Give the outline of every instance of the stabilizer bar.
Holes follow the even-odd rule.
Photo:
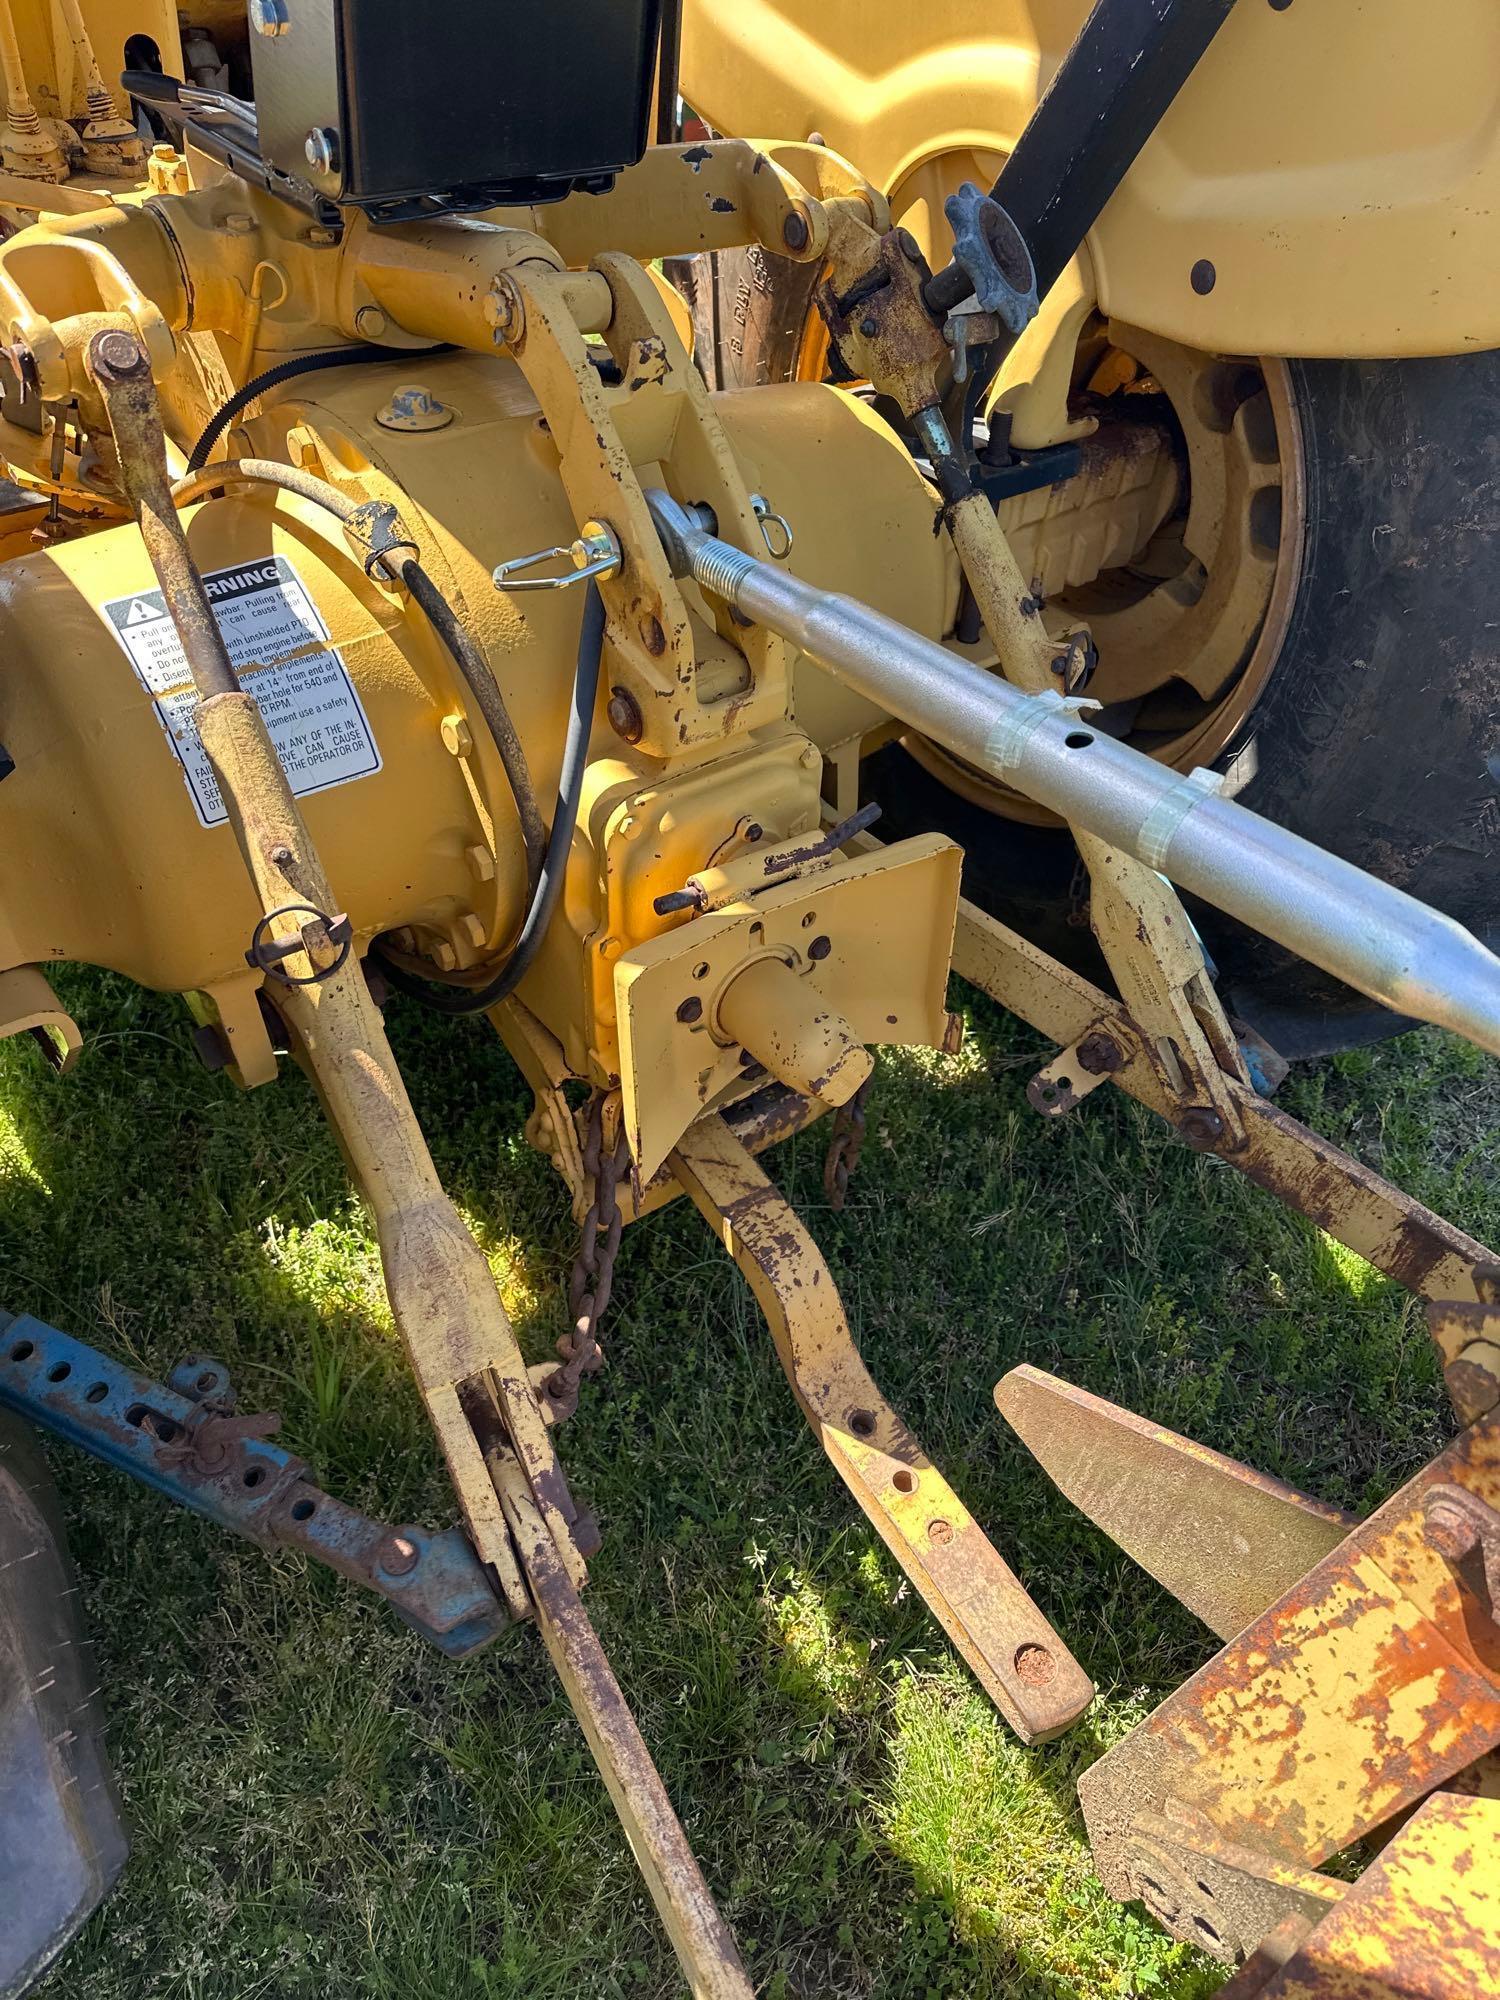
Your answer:
[[[870,700],[964,759],[1397,1012],[1446,1027],[1500,1055],[1500,961],[1457,922],[1218,793],[1219,774],[1199,769],[1186,776],[1105,735],[1080,717],[1090,703],[1052,692],[1032,696],[848,596],[824,593],[779,568],[752,558],[708,532],[696,516],[659,491],[646,496],[671,564],[739,613],[788,639]]]

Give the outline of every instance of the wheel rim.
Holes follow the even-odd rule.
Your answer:
[[[1049,613],[1088,624],[1098,649],[1098,666],[1087,691],[1102,703],[1096,726],[1178,769],[1213,764],[1236,744],[1274,672],[1290,622],[1300,575],[1304,512],[1301,436],[1286,362],[1216,358],[1114,323],[1107,328],[1105,357],[1125,355],[1160,388],[1180,431],[1186,474],[1186,506],[1121,567],[1049,599]],[[996,814],[1034,825],[1057,826],[1057,818],[926,739],[907,736],[903,744],[919,763],[964,798]]]
[[[1104,704],[1096,725],[1178,769],[1213,764],[1236,744],[1276,668],[1292,614],[1300,576],[1304,513],[1304,459],[1287,363],[1210,355],[1096,316],[1080,339],[1075,384],[1084,392],[1108,384],[1098,403],[1102,424],[1141,409],[1143,382],[1156,383],[1169,410],[1186,480],[1175,561],[1170,530],[1091,583],[1049,596],[1049,613],[1060,626],[1086,622],[1098,650],[1098,666],[1087,691]],[[1004,154],[971,147],[918,162],[891,191],[891,213],[929,249],[946,237],[941,204],[961,180],[990,185]],[[1034,825],[1058,826],[1056,817],[923,737],[902,738],[915,759],[958,794],[992,812]],[[826,379],[830,344],[821,317],[808,312],[794,370],[799,379]],[[1143,556],[1164,573],[1152,579],[1138,567]]]

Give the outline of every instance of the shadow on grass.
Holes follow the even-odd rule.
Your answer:
[[[1089,1733],[1028,1753],[1007,1738],[805,1430],[747,1289],[686,1203],[626,1233],[608,1335],[611,1362],[560,1439],[569,1478],[603,1522],[588,1604],[713,1884],[766,1992],[819,1999],[1206,1991],[1217,1978],[1092,1887],[1071,1790],[1080,1767],[1211,1650],[1204,1632],[1058,1496],[996,1416],[990,1392],[1005,1368],[1027,1359],[1343,1505],[1369,1506],[1429,1456],[1448,1430],[1424,1328],[1408,1301],[1220,1163],[1188,1152],[1136,1107],[1103,1092],[1062,1126],[1035,1120],[1022,1092],[1046,1045],[962,990],[971,1035],[961,1058],[883,1057],[863,1166],[842,1216],[822,1201],[820,1130],[784,1145],[769,1165],[827,1254],[871,1371],[1104,1691]],[[136,1838],[136,1863],[53,1987],[79,2000],[352,1993],[652,1996],[678,1990],[670,1960],[565,1702],[528,1634],[454,1668],[352,1587],[233,1542],[74,1456],[62,1467]],[[41,1315],[159,1374],[188,1346],[217,1351],[334,1492],[397,1519],[450,1520],[452,1500],[387,1315],[365,1221],[304,1079],[242,1096],[195,1068],[180,1010],[102,974],[60,977],[92,1039],[76,1078],[52,1083],[13,1044],[0,1051],[13,1154],[1,1154],[0,1302]],[[559,1331],[573,1234],[562,1184],[521,1139],[525,1089],[482,1023],[454,1030],[393,1007],[391,1031],[442,1175],[495,1263],[525,1351],[540,1359]],[[1437,1037],[1299,1078],[1290,1108],[1405,1176],[1477,1234],[1494,1230],[1495,1087]]]

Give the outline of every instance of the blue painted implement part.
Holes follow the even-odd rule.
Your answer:
[[[133,1373],[99,1351],[33,1318],[0,1313],[0,1403],[219,1525],[263,1545],[294,1547],[388,1599],[406,1623],[450,1657],[462,1657],[491,1641],[510,1623],[509,1614],[460,1526],[437,1532],[376,1522],[311,1484],[304,1462],[265,1439],[281,1422],[274,1415],[236,1416],[227,1369],[212,1357],[191,1357],[173,1370],[169,1387]]]

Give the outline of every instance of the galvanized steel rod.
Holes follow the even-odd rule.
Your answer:
[[[1078,704],[1055,693],[1029,695],[850,597],[828,594],[721,541],[666,495],[647,495],[672,565],[750,619],[768,626],[888,712],[985,771],[1394,1010],[1450,1029],[1500,1055],[1500,960],[1454,920],[1217,793],[1216,773],[1182,774],[1112,739],[1081,718]]]

